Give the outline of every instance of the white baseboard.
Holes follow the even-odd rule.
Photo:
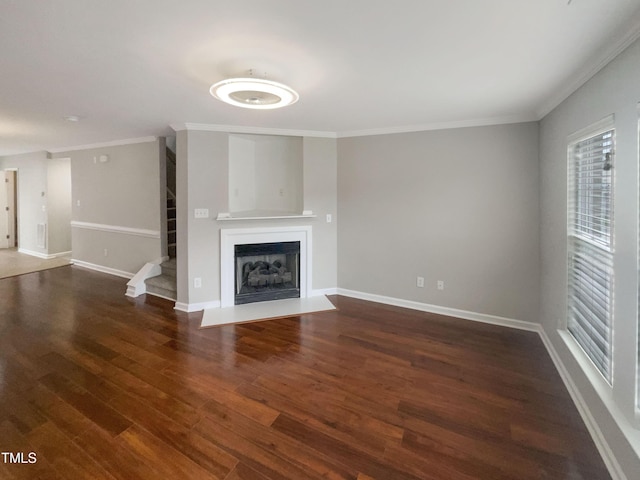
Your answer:
[[[504,326],[517,329],[530,331],[538,333],[585,424],[613,480],[628,480],[619,464],[604,435],[596,422],[579,390],[573,381],[548,337],[541,324],[455,309],[395,298],[338,288],[337,294],[360,299],[432,313],[440,314],[485,323]]]
[[[189,313],[211,308],[220,308],[222,303],[218,300],[216,301],[205,302],[197,303],[193,303],[189,304],[181,302],[176,302],[174,308],[176,310]]]
[[[73,251],[67,251],[65,252],[61,252],[53,254],[48,254],[47,257],[49,259],[58,258],[67,256],[71,256],[72,252]]]
[[[120,277],[129,279],[133,278],[134,274],[129,272],[127,272],[104,266],[78,260],[74,259],[70,260],[74,263],[74,265],[89,269],[100,272],[109,274]]]
[[[596,422],[579,390],[573,381],[569,373],[542,326],[540,325],[538,332],[540,337],[550,356],[557,370],[593,440],[613,480],[628,480],[619,464],[604,435]]]
[[[325,289],[314,289],[310,292],[312,297],[318,296],[335,295],[339,292],[337,288],[327,288]]]
[[[504,326],[522,330],[538,332],[540,327],[539,324],[508,318],[456,309],[396,298],[338,288],[337,294],[369,301],[437,314],[449,316],[490,324]]]
[[[20,248],[19,247],[18,252],[39,258],[44,259],[52,259],[71,255],[72,253],[71,251],[55,253],[56,254],[46,254],[26,249]]]

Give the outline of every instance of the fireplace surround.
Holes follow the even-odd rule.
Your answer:
[[[236,255],[237,246],[241,252],[249,245],[253,246],[263,244],[299,244],[299,252],[298,256],[299,264],[297,289],[299,293],[295,295],[301,298],[311,297],[311,285],[312,263],[311,254],[312,230],[311,226],[285,226],[281,227],[266,227],[221,229],[221,250],[220,254],[221,276],[221,307],[231,307],[236,305],[238,266]],[[265,276],[252,279],[252,283],[259,285],[262,282],[267,282],[268,278]],[[277,280],[274,278],[273,283],[280,281],[284,282],[288,277],[284,271],[281,278]],[[263,301],[278,299],[265,295]],[[273,256],[271,262],[277,261],[278,257]],[[290,271],[292,279],[296,272]],[[250,262],[262,261],[259,258]],[[266,271],[262,269],[263,275],[267,275]]]

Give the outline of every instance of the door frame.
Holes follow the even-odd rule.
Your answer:
[[[12,205],[10,203],[9,207],[13,206],[12,212],[12,218],[10,218],[11,226],[13,229],[13,240],[9,246],[9,248],[18,248],[20,236],[19,233],[19,189],[18,172],[19,168],[8,168],[4,169],[5,174],[8,173],[13,173],[13,197],[10,201]]]

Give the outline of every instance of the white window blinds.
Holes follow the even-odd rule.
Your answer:
[[[610,384],[612,376],[611,359],[613,269],[612,265],[613,249],[612,226],[613,211],[612,196],[612,170],[614,147],[614,130],[610,129],[569,145],[569,174],[568,231],[569,269],[568,330]]]

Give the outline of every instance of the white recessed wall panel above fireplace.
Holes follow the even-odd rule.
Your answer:
[[[311,297],[312,285],[312,226],[284,226],[282,227],[221,229],[221,250],[220,255],[221,277],[221,307],[230,307],[235,305],[235,249],[236,245],[284,242],[300,242],[300,298]]]

